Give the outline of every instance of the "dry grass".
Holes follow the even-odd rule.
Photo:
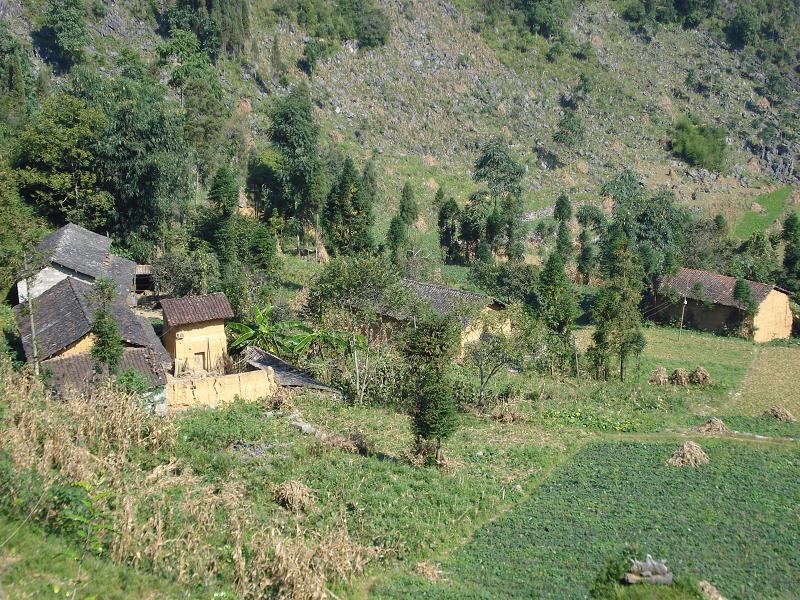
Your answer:
[[[796,417],[784,407],[780,405],[773,405],[763,413],[763,416],[771,417],[785,422],[796,422]]]
[[[731,432],[725,423],[720,418],[712,417],[704,423],[693,428],[693,431],[705,434],[727,434]]]
[[[694,467],[703,464],[707,464],[711,461],[708,456],[702,448],[696,443],[692,441],[688,441],[678,448],[667,461],[667,465],[680,467],[687,466]]]
[[[756,356],[746,376],[741,394],[734,399],[734,405],[726,411],[730,414],[743,414],[753,416],[759,415],[777,402],[796,415],[800,414],[800,396],[797,392],[797,382],[800,377],[800,347],[758,347]]]
[[[8,452],[16,468],[36,472],[46,488],[55,482],[80,482],[91,498],[93,518],[91,527],[113,561],[132,565],[183,585],[201,585],[222,581],[235,585],[242,598],[259,598],[274,594],[284,598],[327,598],[329,581],[345,580],[362,569],[371,555],[347,536],[346,528],[339,528],[331,535],[317,535],[309,539],[301,530],[287,534],[265,527],[252,512],[242,481],[232,480],[219,487],[205,483],[179,460],[171,459],[151,469],[144,469],[133,456],[169,456],[174,448],[176,431],[172,420],[151,415],[134,397],[119,393],[106,384],[65,403],[53,399],[33,376],[14,373],[7,362],[0,363],[0,395],[8,406],[0,424],[0,449]],[[307,487],[292,486],[293,494],[285,493],[291,506],[304,506],[313,498]],[[60,516],[45,503],[37,504],[30,517],[46,524]],[[11,495],[25,493],[21,488],[3,492]]]
[[[276,486],[273,491],[273,498],[276,503],[289,510],[297,512],[308,510],[314,504],[315,500],[313,491],[302,482],[289,480],[282,483]]]
[[[423,561],[415,564],[414,572],[419,575],[432,582],[440,581],[443,577],[443,572],[439,563],[434,563],[427,561]]]

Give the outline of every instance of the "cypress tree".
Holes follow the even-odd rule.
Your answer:
[[[559,253],[555,252],[550,255],[540,276],[538,290],[538,305],[540,318],[551,331],[562,335],[568,333],[579,313],[574,287],[566,274],[563,259]]]
[[[460,210],[455,200],[451,197],[440,206],[438,217],[439,243],[444,253],[444,262],[447,264],[452,264],[458,261],[459,255],[458,232],[460,217]]]
[[[417,219],[419,215],[419,209],[413,189],[409,181],[406,181],[402,189],[399,210],[400,218],[409,226],[413,224]]]
[[[330,193],[324,217],[325,231],[332,254],[350,254],[370,250],[374,245],[371,234],[371,229],[374,219],[370,202],[363,190],[361,178],[355,168],[353,161],[348,157],[345,161],[337,181]]]

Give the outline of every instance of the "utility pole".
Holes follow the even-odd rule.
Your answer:
[[[573,333],[572,338],[574,353],[575,364],[576,374],[576,378],[580,377],[579,363],[578,358],[578,352],[576,336]]]
[[[679,333],[678,339],[680,339],[682,331],[682,327],[684,322],[684,318],[685,310],[687,304],[687,300],[684,296],[680,320]]]
[[[32,285],[31,272],[28,260],[28,254],[24,253],[24,264],[26,289],[28,298],[28,307],[27,307],[31,332],[32,360],[34,367],[34,372],[37,377],[40,373],[40,369],[38,357],[38,348],[36,336],[34,313],[34,300],[32,292]]]

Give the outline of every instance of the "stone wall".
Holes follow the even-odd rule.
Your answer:
[[[200,377],[177,377],[167,376],[166,395],[168,411],[199,407],[217,407],[230,403],[237,397],[248,402],[273,395],[277,388],[272,368],[262,370],[250,371],[236,374]]]

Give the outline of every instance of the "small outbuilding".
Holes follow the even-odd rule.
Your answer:
[[[161,300],[164,321],[162,337],[164,345],[174,361],[174,374],[178,376],[188,373],[223,373],[228,355],[226,335],[224,325],[225,320],[235,316],[225,293],[218,293]]]
[[[745,316],[746,305],[735,297],[736,278],[702,270],[680,268],[676,274],[663,276],[660,280],[655,308],[651,310],[654,320],[679,322],[698,329],[717,332],[734,331],[740,328],[747,316]],[[757,308],[752,317],[753,339],[756,343],[791,337],[793,318],[789,303],[791,294],[786,290],[769,284],[747,281]]]

